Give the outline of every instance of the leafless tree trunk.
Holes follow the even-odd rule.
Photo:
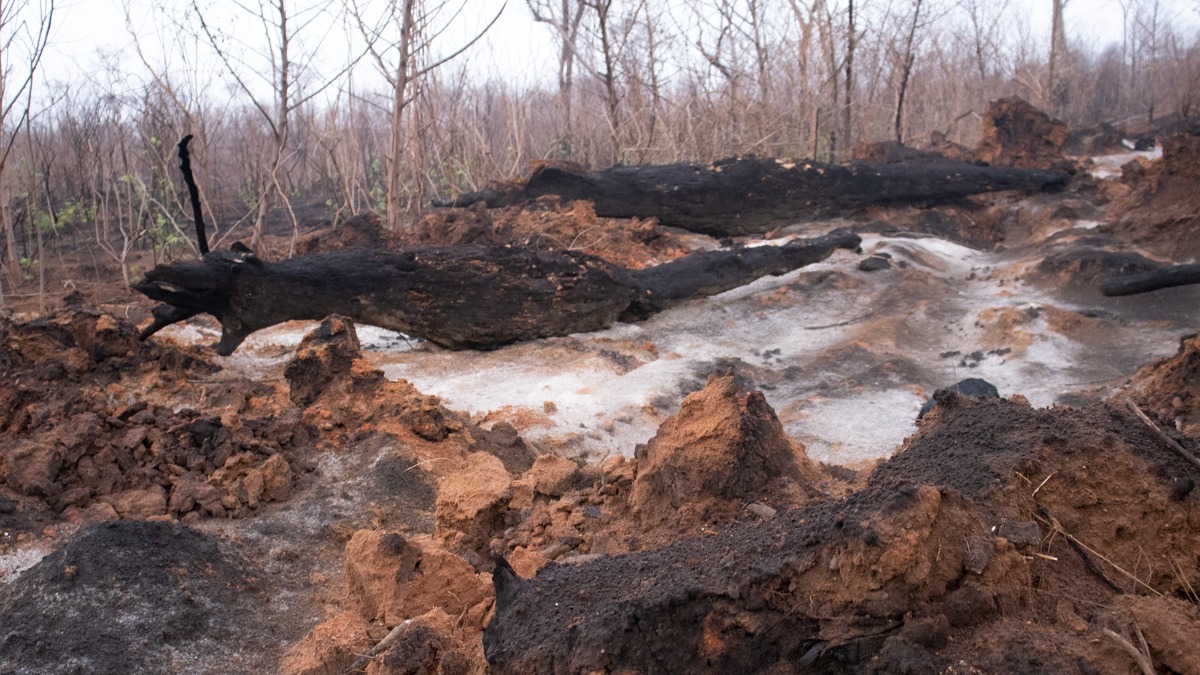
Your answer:
[[[313,15],[325,15],[331,3],[324,0],[306,7],[301,11],[306,15],[299,21],[289,0],[274,0],[251,15],[261,25],[265,42],[257,56],[269,64],[269,72],[264,73],[244,57],[235,53],[225,45],[221,34],[211,26],[196,0],[192,0],[192,6],[204,37],[217,55],[222,65],[234,80],[238,89],[249,101],[267,127],[270,141],[266,161],[258,179],[256,212],[251,245],[256,248],[260,247],[268,217],[277,197],[287,210],[293,227],[293,245],[299,228],[281,174],[291,136],[291,124],[294,113],[340,80],[361,57],[352,55],[334,73],[322,75],[313,72],[318,58],[315,46],[307,53],[297,55],[293,51],[300,32],[314,25]],[[250,82],[256,77],[265,79],[271,86],[271,100],[266,100]],[[303,94],[295,85],[295,77],[300,73],[308,74],[315,82]]]
[[[854,0],[847,0],[848,4],[847,10],[846,53],[844,63],[844,80],[843,92],[844,98],[842,112],[842,147],[849,149],[852,143],[854,88],[854,59],[857,40]]]
[[[429,58],[424,64],[418,60],[420,55],[429,53],[432,38],[443,30],[429,26],[430,17],[451,4],[448,0],[429,6],[417,0],[400,0],[400,4],[391,1],[382,15],[372,18],[355,2],[350,10],[380,73],[386,78],[390,89],[390,101],[387,107],[390,125],[386,174],[387,178],[386,213],[389,228],[402,229],[406,205],[402,203],[406,191],[405,174],[406,159],[416,159],[419,167],[418,145],[408,143],[405,130],[406,111],[419,94],[421,79],[460,56],[483,37],[499,18],[507,5],[503,3],[489,24],[455,50],[438,59]],[[413,131],[418,128],[413,120]]]
[[[558,12],[554,10],[555,0],[525,0],[535,21],[551,26],[558,44],[559,52],[557,80],[559,100],[562,111],[560,138],[566,147],[566,155],[570,155],[573,149],[570,137],[574,128],[573,100],[574,74],[576,62],[578,58],[578,43],[580,30],[586,7],[584,0],[558,0]]]
[[[1059,110],[1064,102],[1065,88],[1060,70],[1062,69],[1061,63],[1066,54],[1066,39],[1063,13],[1069,0],[1051,0],[1052,6],[1051,39],[1048,61],[1048,79],[1051,101]]]
[[[826,161],[835,162],[841,147],[839,128],[843,126],[846,118],[839,113],[841,108],[841,84],[845,59],[839,54],[839,25],[833,8],[830,7],[828,0],[814,0],[814,17],[818,19],[818,34],[822,52],[822,58],[828,73],[820,88],[828,87],[830,92],[828,100],[829,129]],[[814,135],[820,126],[819,116],[813,123]],[[819,159],[817,153],[814,148],[813,159]]]
[[[1142,38],[1141,43],[1148,48],[1148,54],[1146,108],[1148,122],[1153,122],[1155,118],[1155,112],[1158,96],[1160,70],[1159,65],[1159,59],[1161,20],[1160,16],[1161,8],[1161,0],[1150,0],[1148,9],[1141,6],[1134,18]]]
[[[810,157],[817,158],[820,106],[816,98],[817,92],[810,86],[812,76],[810,64],[812,60],[813,39],[813,29],[818,20],[818,3],[805,4],[802,0],[789,0],[792,15],[799,30],[799,39],[796,50],[797,85],[795,97],[796,119],[798,124],[808,121],[809,127]]]
[[[397,45],[398,60],[390,80],[392,91],[389,152],[390,164],[387,174],[387,212],[390,225],[394,229],[400,229],[399,217],[401,213],[401,193],[403,189],[401,157],[406,145],[403,121],[404,110],[412,99],[409,89],[413,54],[414,12],[415,0],[403,0],[401,14],[399,18],[399,41]]]
[[[585,4],[594,12],[596,35],[599,42],[602,70],[596,70],[595,75],[603,85],[610,146],[610,164],[619,163],[622,150],[619,135],[620,122],[618,118],[619,110],[619,99],[616,85],[617,77],[616,68],[619,46],[616,42],[611,19],[612,0],[585,0]]]
[[[894,135],[895,141],[899,144],[903,144],[904,138],[902,125],[905,97],[915,58],[914,47],[917,31],[920,24],[920,17],[922,6],[922,0],[914,0],[912,13],[905,39],[903,52],[899,56],[899,71],[893,122]]]
[[[653,148],[656,140],[655,136],[660,120],[662,108],[662,89],[660,79],[660,49],[657,24],[662,17],[654,17],[648,9],[644,18],[644,25],[646,36],[646,64],[651,98],[649,112],[649,128],[642,155],[639,161],[645,162],[647,153]]]
[[[20,268],[13,222],[8,212],[7,193],[7,172],[13,149],[20,131],[31,120],[32,94],[38,70],[48,44],[55,12],[55,0],[0,0],[0,227],[3,231],[6,250],[6,266],[11,284],[20,280]],[[5,306],[4,293],[0,287],[0,309]]]

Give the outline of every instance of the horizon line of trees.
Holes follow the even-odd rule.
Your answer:
[[[1071,41],[1062,14],[1068,0],[1046,0],[1053,15],[1050,41],[1036,37],[1012,2],[992,0],[703,0],[679,9],[667,0],[516,0],[505,10],[530,12],[534,30],[548,30],[556,47],[555,78],[547,82],[478,81],[471,76],[471,48],[490,24],[447,47],[447,28],[472,0],[391,0],[387,3],[269,0],[244,8],[255,29],[232,33],[198,0],[177,16],[162,9],[172,28],[162,61],[149,56],[151,45],[136,41],[139,69],[110,58],[89,80],[72,85],[34,85],[56,11],[53,0],[2,1],[0,11],[0,299],[15,291],[47,293],[46,256],[85,256],[96,279],[119,273],[127,288],[136,275],[135,260],[197,254],[175,145],[191,133],[194,167],[214,247],[233,235],[260,249],[267,233],[299,233],[301,224],[377,210],[393,228],[413,227],[432,197],[447,197],[526,174],[531,161],[551,158],[599,168],[618,163],[704,162],[744,154],[842,161],[858,141],[890,140],[919,147],[937,136],[971,146],[978,140],[980,113],[996,98],[1016,94],[1075,127],[1194,115],[1200,100],[1200,36],[1159,0],[1122,0],[1125,30],[1121,43],[1099,47]],[[334,66],[318,46],[332,25],[353,38]],[[194,65],[214,62],[218,78]]]

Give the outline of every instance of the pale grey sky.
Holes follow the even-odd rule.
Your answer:
[[[150,0],[58,0],[53,41],[45,62],[45,75],[52,80],[71,80],[92,77],[99,61],[97,53],[128,50],[133,42],[125,23],[125,2],[133,8],[135,22],[148,31],[163,23],[162,11],[151,9],[160,2]],[[553,79],[555,70],[554,53],[547,28],[533,24],[524,0],[510,0],[498,25],[471,54],[473,68],[483,71],[481,79],[493,76],[519,82]],[[1068,3],[1066,20],[1071,38],[1099,47],[1121,39],[1121,13],[1119,0],[1072,0]],[[1051,0],[1015,0],[1020,16],[1027,17],[1029,27],[1035,35],[1047,33]],[[457,35],[464,35],[481,26],[501,5],[500,0],[470,0],[473,9],[465,14]],[[1164,0],[1164,4],[1181,23],[1195,31],[1198,19],[1194,4],[1188,0]],[[189,0],[166,0],[180,10],[186,10],[191,4]],[[135,70],[140,67],[135,58],[128,58],[129,67]],[[368,5],[382,0],[365,0]]]

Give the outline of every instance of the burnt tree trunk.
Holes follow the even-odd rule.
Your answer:
[[[504,185],[465,195],[453,201],[434,202],[435,206],[467,207],[483,201],[490,208],[514,205],[546,195],[556,195],[565,200],[591,200],[598,216],[619,218],[656,217],[660,223],[714,236],[736,236],[761,233],[798,220],[841,214],[872,204],[929,204],[958,199],[973,194],[1007,190],[1036,191],[1062,187],[1068,180],[1067,174],[1052,171],[983,166],[962,162],[935,160],[921,163],[836,165],[804,161],[792,163],[768,158],[736,158],[705,165],[689,164],[618,166],[592,173],[561,165],[539,166],[524,184]]]
[[[224,333],[215,350],[228,356],[253,332],[292,319],[320,320],[331,313],[421,338],[450,349],[487,349],[518,341],[602,329],[618,321],[637,321],[691,298],[719,293],[766,275],[776,275],[824,259],[838,248],[857,248],[860,238],[844,230],[815,238],[793,241],[785,245],[699,253],[647,270],[631,271],[579,252],[540,251],[517,247],[430,247],[399,252],[359,249],[302,257],[276,263],[262,261],[246,248],[212,252],[199,259],[156,266],[135,289],[162,304],[154,309],[154,322],[141,332],[143,340],[168,325],[206,312],[219,320]]]
[[[1116,277],[1105,280],[1101,286],[1102,293],[1107,296],[1120,296],[1144,293],[1170,287],[1200,283],[1200,264],[1182,264],[1168,268],[1139,274]]]

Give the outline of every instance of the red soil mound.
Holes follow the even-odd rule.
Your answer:
[[[500,245],[513,244],[548,250],[578,250],[630,269],[640,269],[683,256],[690,250],[675,234],[657,224],[656,220],[602,218],[597,216],[590,202],[578,201],[562,206],[556,197],[543,197],[523,205],[489,210],[481,203],[471,208],[440,210],[426,216],[414,230],[404,236],[404,241],[416,245]]]
[[[519,584],[489,625],[484,644],[493,673],[574,672],[621,668],[655,672],[869,671],[886,672],[1125,672],[1134,662],[1119,642],[1103,632],[1131,614],[1126,604],[1137,595],[1192,597],[1200,577],[1200,545],[1194,495],[1178,488],[1195,469],[1164,447],[1144,423],[1123,408],[1109,405],[1041,410],[1001,399],[970,399],[948,393],[896,456],[878,467],[866,488],[843,500],[794,510],[766,521],[744,521],[714,535],[688,539],[651,551],[545,567],[533,579]],[[1193,607],[1165,604],[1150,651],[1163,659],[1179,657],[1197,631]]]
[[[1200,165],[1200,133],[1193,129],[1177,132],[1163,141],[1163,156],[1144,169],[1135,164],[1128,173],[1129,192],[1112,202],[1109,214],[1110,224],[1104,228],[1126,241],[1174,262],[1191,262],[1200,256]]]

